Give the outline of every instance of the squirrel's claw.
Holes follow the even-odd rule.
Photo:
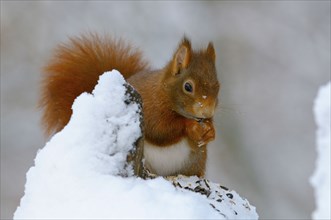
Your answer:
[[[213,125],[211,121],[209,120],[204,120],[199,122],[197,121],[192,121],[192,120],[188,122],[186,129],[187,134],[190,139],[196,143],[198,147],[201,147],[206,144],[215,139],[215,130]]]

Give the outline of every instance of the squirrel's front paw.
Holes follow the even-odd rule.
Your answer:
[[[210,120],[207,119],[200,122],[194,120],[190,120],[187,125],[186,127],[186,131],[189,138],[196,143],[200,147],[204,145],[215,139],[215,130],[213,124]]]

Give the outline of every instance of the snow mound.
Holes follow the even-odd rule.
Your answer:
[[[105,219],[118,218],[151,219],[160,218],[167,219],[171,218],[200,219],[237,219],[258,218],[255,209],[248,213],[246,207],[240,209],[228,207],[230,202],[241,201],[236,205],[245,207],[237,193],[231,192],[234,197],[230,200],[224,196],[224,205],[211,205],[208,199],[211,195],[205,196],[190,190],[182,190],[177,188],[169,181],[161,177],[147,180],[134,176],[132,165],[126,163],[128,153],[134,150],[134,144],[141,135],[140,123],[139,119],[141,108],[137,103],[129,103],[126,91],[127,83],[117,70],[102,74],[92,94],[84,93],[77,98],[73,105],[73,114],[67,126],[50,140],[43,149],[39,151],[35,159],[35,164],[28,172],[24,195],[19,206],[14,214],[14,219]],[[220,210],[223,215],[215,211],[215,207]],[[191,181],[198,182],[193,176]]]
[[[218,184],[213,183],[206,179],[201,179],[196,176],[187,177],[180,175],[176,177],[169,177],[169,180],[172,181],[174,186],[183,190],[187,190],[191,191],[205,195],[209,203],[223,218],[228,219],[259,219],[255,207],[249,204],[248,200],[241,198],[236,192]]]
[[[330,110],[330,87],[331,81],[326,85],[321,87],[315,100],[314,110],[316,125],[317,123],[318,129],[316,134],[317,138],[317,154],[316,168],[314,173],[310,180],[312,185],[315,190],[315,195],[316,203],[317,207],[313,214],[313,219],[331,219],[330,212]]]

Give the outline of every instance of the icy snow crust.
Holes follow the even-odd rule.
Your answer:
[[[314,110],[316,125],[317,123],[318,129],[316,134],[317,138],[317,154],[316,168],[314,173],[311,179],[311,183],[315,189],[315,193],[316,203],[317,207],[313,214],[313,219],[331,219],[330,210],[330,110],[331,112],[330,103],[330,87],[331,81],[326,85],[321,87],[315,100]]]
[[[125,104],[126,96],[125,81],[118,71],[113,70],[112,72],[107,72],[100,77],[99,82],[92,94],[84,93],[77,98],[73,105],[73,115],[67,126],[50,140],[43,149],[39,151],[35,159],[35,165],[27,172],[27,181],[25,187],[25,193],[14,215],[14,219],[69,219],[74,218],[78,219],[143,218],[161,218],[166,219],[170,218],[203,219],[211,218],[216,219],[226,219],[216,211],[206,200],[206,196],[187,190],[176,189],[170,182],[160,177],[148,181],[134,176],[132,166],[125,166],[127,152],[133,149],[133,144],[141,134],[139,126],[139,114],[141,110],[137,104]],[[232,213],[226,217],[231,219],[257,217],[254,209],[253,215],[243,215],[239,216]],[[125,178],[120,176],[129,176]]]

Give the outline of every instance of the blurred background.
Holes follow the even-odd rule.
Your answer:
[[[313,191],[308,180],[315,167],[315,126],[312,110],[313,102],[319,86],[330,81],[330,1],[213,1],[175,2],[57,1],[1,1],[1,215],[1,219],[11,219],[24,193],[25,173],[34,163],[34,159],[38,149],[42,148],[47,140],[43,135],[40,124],[40,112],[37,107],[41,68],[50,57],[53,48],[59,43],[67,40],[69,36],[75,36],[88,31],[95,31],[99,33],[109,33],[126,39],[142,49],[154,68],[158,68],[163,66],[170,58],[183,34],[191,38],[194,48],[206,47],[209,41],[213,41],[217,52],[217,63],[218,75],[221,82],[220,104],[215,120],[217,127],[217,140],[209,145],[209,156],[207,178],[235,190],[257,208],[260,217],[264,219],[308,219],[315,207]]]

